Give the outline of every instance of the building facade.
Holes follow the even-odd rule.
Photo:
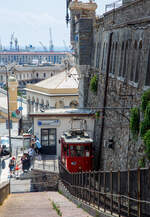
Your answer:
[[[18,64],[32,64],[35,60],[39,62],[37,63],[40,64],[44,61],[54,64],[61,64],[63,59],[66,57],[66,52],[18,52],[2,51],[4,52],[0,52],[0,63],[7,64],[14,63],[14,62]]]
[[[73,66],[69,71],[64,71],[50,78],[40,82],[36,84],[28,84],[26,88],[27,101],[28,105],[28,114],[32,113],[33,112],[37,112],[41,110],[44,112],[45,110],[57,108],[77,108],[78,106],[78,94],[79,96],[78,89],[78,83],[79,83],[78,79],[78,75],[76,70]]]
[[[71,42],[75,50],[76,62],[76,67],[80,76],[79,92],[82,93],[79,97],[80,106],[87,107],[91,107],[95,112],[99,112],[99,118],[95,122],[95,166],[97,169],[101,168],[106,170],[115,169],[125,169],[138,167],[138,162],[144,154],[144,150],[143,143],[140,139],[136,142],[132,140],[129,128],[130,109],[135,106],[140,106],[141,96],[145,90],[150,89],[150,28],[149,24],[150,8],[150,0],[124,0],[122,6],[106,13],[100,17],[96,16],[95,11],[97,6],[95,2],[91,1],[86,3],[75,1],[71,1],[69,5],[71,16]],[[98,80],[97,93],[93,93],[90,89],[90,81],[95,74]],[[109,142],[112,143],[109,147]]]
[[[27,66],[15,65],[13,66],[11,71],[7,73],[10,73],[10,75],[15,76],[18,82],[18,88],[22,88],[26,87],[26,84],[31,83],[36,83],[46,79],[55,75],[60,72],[61,72],[65,69],[65,65],[63,64],[56,64],[58,65],[44,66],[39,66],[31,65],[33,66],[25,65]],[[6,72],[4,68],[1,68],[0,71],[0,85],[3,86],[6,82]]]

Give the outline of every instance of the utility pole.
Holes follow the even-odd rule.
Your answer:
[[[10,156],[11,157],[12,156],[12,152],[11,139],[11,132],[10,117],[10,109],[9,98],[9,94],[8,79],[8,69],[6,65],[1,65],[1,68],[5,68],[6,72],[6,81],[7,95],[7,107],[8,117],[7,115],[8,121],[8,127],[9,141]]]

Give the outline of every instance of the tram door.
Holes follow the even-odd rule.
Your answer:
[[[57,144],[56,133],[56,129],[54,128],[49,128],[45,129],[41,129],[41,138],[42,152],[43,154],[52,155],[56,155],[56,148]]]

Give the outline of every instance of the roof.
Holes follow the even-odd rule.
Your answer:
[[[26,90],[30,92],[33,92],[37,91],[43,93],[41,92],[48,94],[73,94],[78,93],[78,86],[79,84],[78,75],[77,71],[75,67],[73,67],[68,71],[64,71],[51,77],[36,84],[28,84],[26,88]]]
[[[83,109],[77,108],[79,109],[69,108],[64,108],[60,109],[53,109],[45,110],[45,112],[38,112],[30,113],[30,116],[36,117],[37,115],[37,117],[44,116],[50,117],[51,116],[93,116],[93,111],[90,109]]]
[[[82,144],[80,143],[85,144],[94,142],[93,141],[89,136],[87,132],[86,131],[82,129],[83,130],[79,129],[75,129],[64,133],[61,137],[66,143],[70,143],[75,144],[75,143],[80,144],[78,143]]]
[[[40,82],[34,85],[36,86],[48,88],[53,89],[70,88],[78,88],[79,81],[78,80],[78,75],[76,70],[74,66],[73,69],[72,67],[68,73],[65,71],[62,72],[47,79]]]
[[[14,71],[22,71],[20,72],[25,71],[42,71],[43,73],[43,69],[45,71],[49,71],[53,70],[62,71],[64,69],[64,65],[60,64],[56,64],[58,65],[44,66],[37,66],[31,65],[33,66],[28,66],[16,65],[14,69],[16,70]]]

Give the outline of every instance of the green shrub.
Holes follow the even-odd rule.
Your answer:
[[[144,118],[145,119],[150,121],[150,102],[148,102],[147,106],[145,111]]]
[[[145,133],[144,138],[145,150],[145,154],[146,153],[149,160],[150,160],[150,130],[149,130]]]
[[[138,162],[138,166],[141,168],[145,168],[145,162],[146,164],[145,159],[143,156]]]
[[[146,133],[150,128],[150,123],[149,119],[144,119],[140,124],[140,136],[143,138]]]
[[[148,90],[144,92],[141,98],[141,107],[143,112],[145,112],[147,106],[150,100],[150,89],[148,89]]]
[[[99,119],[100,115],[100,111],[97,111],[95,114],[95,118],[98,119]]]
[[[98,83],[98,77],[99,76],[95,75],[91,78],[90,85],[90,89],[92,92],[96,94],[97,93]]]
[[[140,113],[138,108],[136,107],[131,109],[130,120],[130,129],[133,136],[135,139],[137,137],[139,132],[140,118]]]

